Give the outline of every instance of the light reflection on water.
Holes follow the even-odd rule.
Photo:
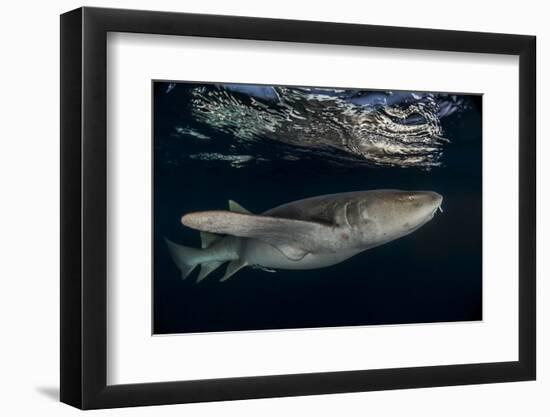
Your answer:
[[[289,160],[300,160],[306,158],[322,158],[330,163],[374,166],[417,167],[423,169],[440,166],[445,145],[448,141],[439,121],[444,117],[467,108],[468,104],[461,96],[442,93],[392,92],[295,87],[276,87],[228,84],[224,85],[200,85],[191,90],[191,111],[195,120],[209,129],[232,136],[234,141],[225,152],[209,152],[207,147],[201,152],[190,155],[191,159],[226,161],[232,166],[238,168],[250,163],[259,163],[270,160],[258,154],[258,149],[250,150],[256,144],[268,142],[275,147],[270,150],[272,159],[274,151],[278,158]],[[197,128],[192,129],[187,126],[175,126],[175,134],[192,136],[205,142],[205,147],[211,136]]]

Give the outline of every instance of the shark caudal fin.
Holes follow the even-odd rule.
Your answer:
[[[208,275],[215,270],[226,261],[213,258],[207,249],[220,240],[222,236],[206,232],[201,232],[201,245],[202,249],[198,249],[184,246],[175,243],[165,238],[169,251],[174,261],[181,272],[182,279],[186,279],[196,266],[200,264],[200,271],[197,278],[197,282],[201,281]]]
[[[175,243],[165,238],[166,243],[173,260],[181,272],[182,279],[186,278],[200,262],[201,254],[201,249],[197,249],[184,246]]]
[[[247,265],[246,262],[240,260],[235,252],[227,248],[234,240],[225,240],[224,243],[218,244],[225,236],[205,231],[200,231],[201,245],[201,249],[197,249],[180,245],[173,242],[165,238],[168,248],[173,259],[181,272],[183,280],[194,270],[197,265],[200,265],[200,271],[197,278],[197,282],[201,281],[227,261],[229,261],[224,275],[220,281],[225,281],[239,270]],[[251,213],[233,200],[229,200],[228,204],[230,211],[243,214]]]

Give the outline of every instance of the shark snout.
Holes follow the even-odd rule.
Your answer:
[[[397,199],[398,204],[396,205],[398,212],[396,215],[406,221],[406,225],[412,225],[416,226],[424,223],[432,219],[438,209],[440,209],[443,199],[441,195],[436,192],[430,191],[409,191],[407,192],[401,192]]]
[[[420,192],[422,193],[422,197],[426,202],[427,205],[431,205],[435,210],[441,206],[443,199],[443,197],[439,194],[436,192],[429,191],[425,192]]]
[[[440,209],[438,210],[443,211],[441,208],[441,207],[443,200],[443,196],[435,192],[432,192],[431,198],[432,200],[432,205],[434,206],[434,210]]]
[[[423,191],[415,193],[414,198],[422,208],[423,211],[425,211],[433,216],[439,208],[442,212],[441,207],[443,200],[442,196],[436,192],[430,191]]]

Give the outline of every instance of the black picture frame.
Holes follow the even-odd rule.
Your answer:
[[[288,20],[83,7],[61,15],[61,371],[61,401],[82,409],[89,409],[335,393],[533,380],[536,376],[536,276],[536,147],[535,143],[536,71],[536,38],[532,36]],[[106,41],[108,32],[121,32],[344,45],[517,55],[519,62],[519,361],[505,362],[282,375],[117,385],[107,385],[107,324],[106,245],[107,241],[106,104]]]

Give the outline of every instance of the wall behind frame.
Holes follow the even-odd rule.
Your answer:
[[[2,257],[0,264],[0,319],[2,327],[1,364],[3,372],[0,384],[4,394],[0,409],[4,415],[24,415],[34,413],[63,416],[79,415],[79,411],[58,403],[59,293],[59,14],[84,5],[77,0],[62,0],[52,3],[35,1],[11,2],[3,8],[4,21],[0,27],[3,56],[0,70],[3,82],[0,104],[2,143],[0,155],[0,241]],[[355,23],[533,34],[538,36],[538,138],[550,135],[540,116],[544,114],[545,104],[541,98],[550,94],[550,84],[539,76],[549,69],[550,50],[547,46],[550,36],[542,3],[532,0],[498,5],[471,0],[448,4],[444,7],[437,1],[356,2],[349,0],[316,3],[285,0],[274,2],[208,0],[181,2],[174,0],[136,0],[104,1],[88,0],[86,6],[111,7],[333,21]],[[444,416],[485,415],[514,416],[518,415],[545,416],[550,410],[545,394],[550,390],[550,362],[539,354],[538,381],[532,382],[319,396],[101,411],[96,415],[168,416],[186,413],[190,416],[270,416],[310,414],[321,416],[340,414],[361,416],[368,412],[373,415]],[[550,219],[539,215],[539,300],[550,299],[550,284],[541,278],[550,275],[550,261],[543,256],[550,248]],[[550,210],[550,192],[543,192],[541,184],[550,179],[550,166],[540,164],[550,153],[548,144],[540,144],[538,152],[539,168],[538,213]],[[550,315],[550,305],[539,302],[538,352],[549,351],[550,331],[545,319]]]

